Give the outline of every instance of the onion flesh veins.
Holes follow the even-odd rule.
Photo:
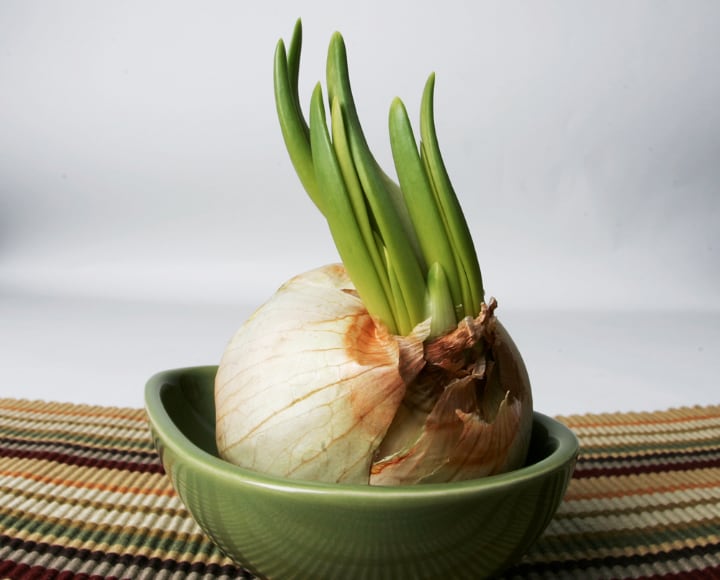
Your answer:
[[[277,476],[314,481],[391,485],[453,481],[474,478],[514,469],[524,464],[532,422],[532,401],[528,375],[521,357],[506,330],[494,316],[494,300],[474,319],[465,317],[451,333],[425,342],[430,332],[430,320],[420,323],[407,337],[394,336],[367,312],[343,266],[335,263],[297,276],[284,284],[234,335],[222,356],[215,382],[216,434],[220,457],[243,467]]]

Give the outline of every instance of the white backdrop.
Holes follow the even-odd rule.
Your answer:
[[[0,395],[141,405],[142,377],[152,369],[216,361],[231,331],[284,280],[300,271],[338,259],[326,226],[293,174],[278,127],[272,93],[272,57],[278,37],[289,39],[295,19],[302,16],[305,34],[301,86],[304,102],[323,73],[330,33],[340,29],[347,42],[354,92],[370,144],[391,171],[386,116],[391,98],[401,96],[415,119],[426,75],[436,71],[436,116],[441,147],[476,241],[487,289],[518,329],[516,337],[536,379],[536,400],[552,390],[547,412],[662,405],[716,399],[713,378],[719,369],[720,93],[720,3],[714,1],[664,2],[427,2],[126,2],[4,0],[0,5],[0,360],[4,373]],[[619,396],[614,401],[601,396],[609,380]],[[574,391],[580,378],[590,385],[584,396]],[[622,399],[633,386],[643,385],[629,403]],[[622,343],[647,346],[631,356]]]

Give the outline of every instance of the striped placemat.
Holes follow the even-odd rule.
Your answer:
[[[152,445],[143,410],[0,399],[0,578],[24,579],[79,578],[253,578],[250,574],[223,556],[196,526],[173,491]],[[581,456],[563,504],[543,536],[520,563],[507,573],[506,578],[720,578],[720,405],[651,413],[586,415],[559,418],[573,429],[581,441]]]

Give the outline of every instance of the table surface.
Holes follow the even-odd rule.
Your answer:
[[[5,293],[0,288],[0,397],[19,397],[113,406],[141,407],[144,382],[159,370],[217,363],[229,339],[257,305],[134,301],[74,295],[44,296],[27,292]],[[716,377],[720,375],[720,311],[556,310],[515,310],[501,303],[497,312],[522,352],[532,380],[535,409],[549,415],[600,412],[650,411],[695,404],[707,405],[720,403]]]
[[[193,521],[172,488],[152,445],[143,409],[10,399],[0,399],[0,578],[26,579],[34,578],[253,578],[246,570],[223,556]],[[586,414],[559,418],[577,433],[582,448],[576,469],[561,507],[542,536],[518,564],[506,572],[505,578],[663,579],[720,578],[720,406],[700,406],[653,413]]]

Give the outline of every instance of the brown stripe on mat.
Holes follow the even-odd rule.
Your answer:
[[[579,559],[571,561],[555,561],[532,566],[522,564],[515,567],[511,573],[517,577],[534,574],[548,574],[561,575],[567,571],[586,572],[589,576],[594,571],[607,570],[610,575],[613,569],[621,569],[636,568],[640,570],[647,565],[656,568],[666,567],[666,574],[671,571],[670,564],[676,564],[682,562],[687,572],[693,571],[696,577],[699,572],[710,573],[720,570],[720,543],[715,545],[681,549],[665,552],[657,552],[644,555],[639,554],[591,559]],[[692,565],[693,560],[698,564]]]
[[[643,473],[657,473],[678,470],[700,470],[720,467],[720,451],[693,454],[687,457],[675,456],[674,461],[669,457],[663,462],[642,460],[638,461],[619,461],[613,459],[614,465],[605,466],[597,465],[597,461],[580,462],[575,475],[578,478],[601,477],[613,477]]]
[[[0,457],[37,460],[43,460],[70,465],[91,467],[101,469],[118,469],[128,471],[141,471],[155,473],[164,473],[163,469],[154,458],[144,457],[145,461],[135,461],[137,454],[132,452],[125,453],[121,450],[110,452],[100,450],[92,452],[79,446],[57,445],[48,445],[43,449],[36,448],[41,446],[34,443],[30,445],[19,445],[7,444],[0,440]],[[110,458],[114,456],[118,459]]]
[[[68,548],[61,545],[54,545],[42,542],[22,542],[0,535],[0,547],[6,543],[15,553],[36,554],[40,556],[49,554],[66,562],[62,570],[49,567],[24,565],[28,570],[23,574],[29,574],[30,569],[34,569],[35,574],[41,571],[45,574],[73,573],[75,579],[81,569],[108,570],[110,575],[102,575],[103,578],[114,577],[113,570],[120,575],[116,577],[128,577],[128,570],[143,570],[156,573],[163,571],[175,573],[206,575],[234,578],[241,577],[252,578],[252,576],[233,563],[223,563],[167,559],[128,554],[122,554],[99,550],[91,551],[84,549]],[[6,574],[10,569],[9,561],[0,562],[0,574]],[[44,577],[40,575],[34,577]]]

